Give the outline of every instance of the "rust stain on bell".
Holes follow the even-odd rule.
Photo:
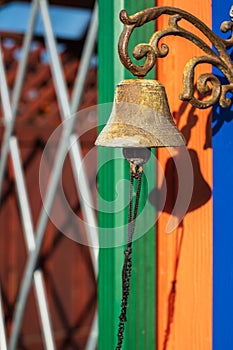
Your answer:
[[[155,80],[138,79],[136,80],[125,80],[118,84],[116,91],[112,113],[106,125],[96,140],[95,144],[99,146],[114,147],[167,147],[184,146],[186,143],[184,138],[177,128],[172,118],[168,104],[165,90],[162,84]]]

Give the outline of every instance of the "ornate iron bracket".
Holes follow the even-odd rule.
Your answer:
[[[231,30],[231,37],[227,40],[223,40],[218,36],[199,19],[191,14],[178,8],[168,7],[160,7],[148,8],[129,17],[125,10],[120,11],[120,21],[124,24],[124,28],[121,34],[118,45],[119,55],[122,63],[130,72],[139,77],[144,77],[156,64],[157,58],[166,57],[169,51],[169,47],[163,43],[159,48],[159,43],[161,39],[167,36],[180,36],[190,41],[200,48],[205,52],[203,56],[191,58],[185,66],[183,74],[183,90],[180,96],[181,100],[188,101],[195,107],[203,109],[209,107],[218,102],[224,108],[231,106],[232,100],[225,95],[229,92],[233,93],[233,67],[232,60],[227,51],[233,44],[233,5],[230,11],[231,21],[224,21],[221,25],[220,30],[225,33]],[[133,57],[138,60],[144,57],[146,58],[145,62],[142,66],[134,64],[131,60],[128,53],[128,43],[132,33],[136,27],[142,26],[149,21],[156,20],[164,14],[169,15],[168,27],[162,30],[156,31],[152,36],[148,44],[144,43],[138,44],[133,51]],[[198,92],[203,95],[208,95],[208,98],[202,101],[194,96],[195,88],[194,77],[195,67],[203,63],[208,63],[218,68],[224,75],[229,83],[223,85],[216,75],[209,73],[202,74],[198,77],[196,87]],[[215,49],[195,34],[181,27],[178,22],[183,19],[190,23],[202,32]],[[211,89],[208,85],[211,84]]]

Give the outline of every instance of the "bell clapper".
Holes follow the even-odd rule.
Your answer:
[[[134,164],[134,165],[139,167],[146,163],[149,160],[150,156],[150,148],[134,147],[130,147],[132,148],[123,148],[123,154],[124,156],[130,164]]]
[[[138,174],[143,172],[143,170],[142,166],[139,166],[132,161],[128,161],[130,162],[130,172],[133,176],[133,177],[137,179],[138,178]]]

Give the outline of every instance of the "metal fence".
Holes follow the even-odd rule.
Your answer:
[[[8,341],[5,330],[3,308],[0,288],[0,349],[5,350],[13,350],[17,348],[20,330],[27,300],[31,286],[33,283],[45,349],[51,350],[56,348],[46,294],[44,281],[43,272],[37,268],[37,263],[49,218],[49,211],[52,207],[58,183],[62,170],[64,158],[68,149],[69,150],[76,187],[79,194],[81,209],[86,222],[86,230],[90,246],[93,240],[97,243],[97,227],[95,215],[91,206],[92,198],[84,167],[80,167],[82,160],[81,147],[73,130],[74,124],[74,118],[70,118],[79,108],[85,81],[96,39],[97,32],[98,12],[97,5],[95,5],[85,42],[81,58],[81,63],[75,81],[71,100],[69,97],[63,75],[63,68],[58,55],[56,42],[50,17],[48,1],[44,0],[33,0],[31,3],[30,18],[23,43],[22,57],[20,61],[13,91],[9,91],[2,54],[0,51],[0,88],[2,107],[4,119],[4,132],[1,150],[0,169],[0,195],[2,195],[2,188],[8,157],[10,157],[14,171],[18,205],[20,210],[20,214],[28,256],[15,307],[11,333]],[[50,57],[51,71],[62,119],[61,121],[65,121],[57,152],[48,187],[36,227],[34,228],[25,179],[17,137],[13,132],[17,118],[17,111],[23,86],[30,46],[32,42],[35,28],[36,18],[40,11],[44,29],[44,38]],[[95,349],[97,340],[97,311],[85,349]],[[95,277],[98,275],[97,261],[98,257],[98,250],[90,247]]]

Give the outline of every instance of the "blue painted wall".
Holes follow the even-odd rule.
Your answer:
[[[213,154],[214,158],[213,165],[214,182],[213,180],[214,216],[214,267],[213,296],[213,350],[233,349],[233,324],[232,320],[233,314],[233,109],[221,109],[218,105],[213,111]],[[212,13],[213,31],[223,37],[219,28],[221,23],[225,20],[229,20],[229,13],[231,2],[219,0],[214,0],[212,6]],[[218,76],[220,72],[214,71]]]

